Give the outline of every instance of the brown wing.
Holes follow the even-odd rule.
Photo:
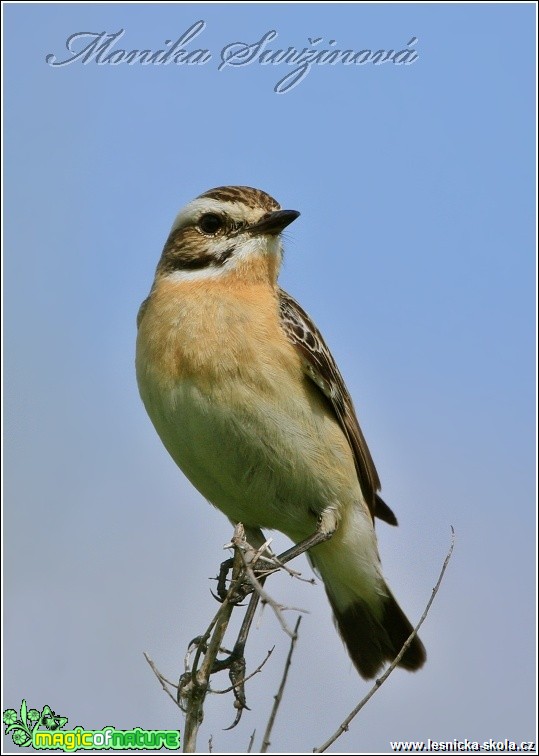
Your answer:
[[[380,481],[372,458],[357,419],[351,398],[334,359],[321,334],[308,315],[296,301],[281,288],[279,292],[281,323],[288,338],[301,355],[306,376],[315,384],[328,400],[353,452],[357,474],[361,489],[372,516],[382,519],[390,524],[396,525],[397,521],[394,514],[377,493],[380,488]]]

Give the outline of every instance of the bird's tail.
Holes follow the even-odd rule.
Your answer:
[[[412,632],[412,626],[388,588],[388,596],[381,598],[381,613],[379,617],[366,602],[360,598],[343,610],[339,609],[333,599],[331,593],[327,591],[337,627],[358,672],[366,679],[374,678],[385,663],[393,661]],[[422,643],[416,635],[400,661],[399,666],[411,671],[419,669],[426,661],[426,652]]]
[[[374,678],[384,665],[393,661],[414,629],[381,576],[374,533],[368,543],[352,543],[337,531],[330,540],[310,552],[313,563],[323,579],[338,630],[359,673],[366,679]],[[419,669],[426,661],[426,650],[416,635],[398,665],[412,672]],[[365,553],[373,547],[374,555]]]

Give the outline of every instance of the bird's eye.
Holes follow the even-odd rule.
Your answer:
[[[211,213],[206,214],[202,215],[198,223],[200,230],[205,234],[211,235],[215,234],[222,228],[223,224],[223,219],[219,215]]]

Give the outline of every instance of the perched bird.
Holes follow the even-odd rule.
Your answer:
[[[397,525],[394,514],[378,495],[379,479],[341,374],[318,329],[297,302],[277,285],[282,258],[281,231],[298,217],[298,211],[285,210],[265,192],[250,187],[230,186],[209,190],[185,206],[176,217],[158,264],[153,287],[139,310],[136,365],[138,385],[144,405],[166,449],[193,485],[234,523],[242,522],[251,545],[263,544],[262,528],[278,529],[295,542],[319,543],[309,550],[309,557],[323,580],[340,634],[359,673],[366,678],[374,677],[386,661],[393,660],[413,629],[383,579],[374,527],[375,517]],[[399,664],[410,671],[420,668],[426,659],[425,648],[416,636]]]

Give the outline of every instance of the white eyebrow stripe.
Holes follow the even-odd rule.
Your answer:
[[[235,202],[225,202],[210,198],[201,197],[194,200],[187,205],[179,212],[174,221],[171,230],[173,232],[182,226],[187,225],[197,219],[202,213],[215,213],[220,214],[225,213],[234,219],[241,220],[242,215],[241,211],[243,206],[239,203]]]

